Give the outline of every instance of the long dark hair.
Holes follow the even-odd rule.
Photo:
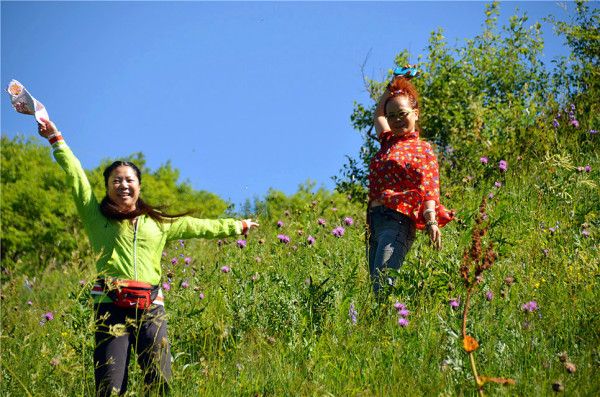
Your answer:
[[[107,193],[100,203],[100,209],[103,215],[110,219],[120,220],[136,218],[141,215],[146,215],[159,222],[171,221],[176,218],[187,215],[191,212],[189,211],[177,214],[168,214],[163,212],[164,207],[160,206],[156,207],[146,203],[139,196],[136,205],[136,210],[125,213],[120,211],[113,201],[109,198]],[[140,169],[134,163],[126,161],[115,161],[105,169],[103,173],[106,189],[108,192],[108,181],[111,174],[117,167],[126,166],[134,170],[140,185],[142,180]]]

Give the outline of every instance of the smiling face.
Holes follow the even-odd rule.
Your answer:
[[[127,213],[135,210],[140,191],[140,183],[135,170],[131,167],[123,165],[116,168],[109,175],[107,182],[107,194],[110,200],[118,207],[121,212]]]
[[[411,106],[411,102],[408,96],[403,96],[392,97],[386,104],[385,115],[392,132],[401,134],[415,131],[416,123],[418,119],[418,109],[416,109]]]

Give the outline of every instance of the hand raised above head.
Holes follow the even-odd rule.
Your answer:
[[[41,119],[43,123],[38,123],[38,133],[43,137],[47,139],[50,136],[59,132],[56,126],[52,121],[45,119]]]

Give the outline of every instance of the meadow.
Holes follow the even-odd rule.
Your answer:
[[[234,213],[223,200],[209,193],[194,191],[169,164],[154,171],[145,168],[143,154],[131,156],[144,172],[145,198],[152,203],[175,204],[173,211],[184,209],[187,203],[201,203],[197,217],[254,217],[262,226],[245,237],[171,242],[163,254],[163,281],[173,361],[172,396],[451,396],[494,395],[543,396],[558,393],[573,396],[600,396],[600,282],[598,242],[600,237],[599,64],[600,10],[577,1],[577,16],[570,22],[550,21],[572,50],[570,57],[557,60],[553,70],[540,63],[542,25],[523,16],[512,16],[507,27],[497,27],[498,2],[487,6],[483,32],[459,48],[448,47],[441,31],[432,32],[427,54],[418,61],[422,76],[414,81],[421,94],[423,136],[434,145],[441,168],[442,204],[456,210],[456,219],[442,229],[444,250],[433,251],[425,234],[420,232],[402,268],[394,275],[396,284],[383,299],[376,299],[371,290],[366,258],[365,194],[367,162],[379,146],[372,134],[373,104],[356,104],[350,122],[364,139],[357,157],[350,156],[336,178],[336,191],[320,190],[310,181],[288,196],[274,189]],[[93,307],[89,293],[94,279],[94,260],[64,182],[64,173],[51,160],[49,149],[35,140],[2,138],[2,268],[0,358],[0,396],[93,396]],[[128,396],[141,395],[143,375],[132,361]],[[87,173],[98,197],[103,196],[102,164]],[[365,79],[365,85],[375,100],[388,82]],[[399,53],[393,64],[406,64],[408,52]]]
[[[593,179],[600,165],[597,158],[573,158],[571,165],[550,159],[544,164],[526,166],[512,160],[504,173],[494,163],[481,164],[481,170],[489,170],[489,177],[464,178],[465,183],[445,184],[447,206],[458,210],[458,220],[444,228],[444,248],[440,253],[430,248],[425,234],[420,235],[397,278],[397,285],[387,299],[377,302],[371,292],[366,263],[364,207],[351,203],[345,195],[304,187],[289,198],[273,192],[257,215],[262,227],[245,238],[172,242],[163,255],[166,297],[174,368],[173,395],[475,395],[476,389],[461,334],[465,288],[460,269],[464,252],[470,248],[472,231],[482,197],[486,197],[489,231],[483,239],[494,242],[498,256],[491,268],[484,272],[472,298],[467,328],[481,346],[475,353],[480,374],[514,379],[515,385],[488,384],[483,388],[490,395],[548,395],[561,387],[570,395],[592,396],[600,390],[599,366],[598,265],[598,224],[597,201],[589,198],[598,191]],[[93,257],[80,257],[63,266],[49,266],[36,277],[18,276],[4,284],[2,292],[2,395],[93,395],[93,323],[89,291],[93,277]],[[142,379],[137,366],[132,364],[129,396],[139,394]],[[403,303],[408,312],[401,312],[394,304]]]

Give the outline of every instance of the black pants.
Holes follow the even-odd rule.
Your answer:
[[[95,305],[95,318],[96,324],[94,357],[96,392],[96,396],[109,396],[113,393],[123,394],[127,391],[128,369],[132,347],[137,355],[138,362],[144,374],[144,381],[147,391],[153,391],[166,392],[171,375],[171,360],[169,343],[167,337],[167,324],[164,307],[159,305],[153,305],[146,310],[128,309],[119,308],[111,303]]]

